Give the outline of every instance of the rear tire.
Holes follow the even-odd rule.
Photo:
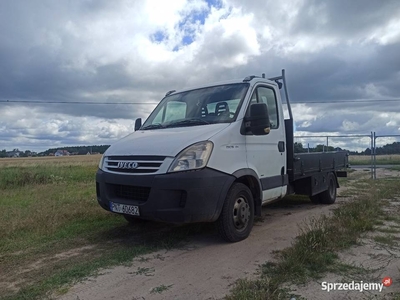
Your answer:
[[[312,203],[317,204],[332,204],[335,202],[337,194],[337,189],[336,178],[334,174],[333,173],[329,173],[327,177],[328,183],[328,188],[327,190],[323,192],[310,197]]]
[[[254,220],[254,200],[250,189],[245,185],[241,183],[234,183],[230,189],[227,195],[220,215],[216,223],[219,234],[225,240],[229,242],[237,242],[246,239],[249,235],[252,229]]]
[[[320,194],[320,202],[323,204],[332,204],[336,201],[337,191],[337,187],[336,178],[334,174],[333,173],[329,173],[328,176],[328,189]]]

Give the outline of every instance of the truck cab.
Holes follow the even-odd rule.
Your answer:
[[[293,128],[288,129],[293,123],[284,119],[283,107],[280,92],[282,85],[278,80],[284,78],[284,72],[281,77],[269,79],[253,76],[238,80],[216,83],[167,93],[142,125],[140,119],[136,120],[135,131],[109,147],[102,157],[96,177],[96,189],[98,202],[105,209],[122,215],[130,222],[135,223],[141,219],[177,223],[204,222],[216,222],[219,233],[226,240],[234,242],[247,238],[253,226],[254,216],[261,214],[261,205],[284,197],[288,192],[293,193],[296,186],[289,181],[302,180],[297,186],[307,185],[310,177],[321,178],[317,196],[315,188],[302,189],[317,201],[322,191],[334,188],[336,197],[336,164],[333,170],[319,170],[320,174],[315,177],[315,170],[311,173],[294,174],[293,135]]]

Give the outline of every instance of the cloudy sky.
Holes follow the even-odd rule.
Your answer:
[[[375,131],[379,134],[400,134],[400,4],[398,0],[333,0],[329,1],[297,0],[278,1],[258,0],[172,0],[112,0],[0,0],[0,149],[13,149],[41,151],[51,147],[98,144],[109,144],[133,131],[134,120],[139,117],[146,118],[166,91],[209,82],[244,77],[251,74],[273,76],[279,75],[282,68],[286,68],[289,91],[293,105],[297,135],[324,135],[365,134]],[[369,144],[369,139],[348,139],[332,138],[329,143],[334,146],[346,146],[364,150]],[[304,138],[297,141],[314,143],[326,141]],[[376,143],[400,141],[400,138],[382,139]]]

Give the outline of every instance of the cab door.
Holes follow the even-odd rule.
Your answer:
[[[266,103],[267,105],[271,125],[269,134],[265,135],[253,135],[248,125],[245,126],[247,163],[249,168],[255,170],[261,182],[263,193],[263,203],[273,200],[282,196],[286,191],[284,176],[286,172],[286,148],[283,116],[277,94],[280,92],[272,86],[264,85],[258,85],[253,90],[250,103],[245,116],[249,115],[249,108],[252,103]]]

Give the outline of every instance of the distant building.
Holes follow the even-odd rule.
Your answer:
[[[57,150],[54,155],[57,156],[68,156],[71,154],[66,150]]]
[[[7,157],[19,157],[20,155],[20,151],[17,149],[15,149],[12,151],[5,152],[7,153]]]

